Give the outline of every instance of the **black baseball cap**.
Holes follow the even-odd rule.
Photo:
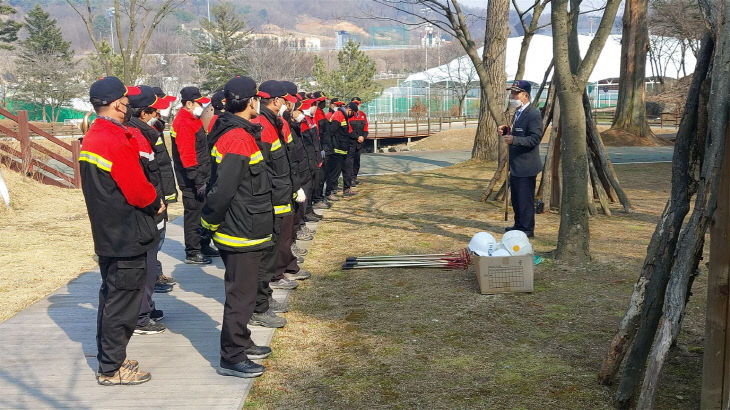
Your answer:
[[[344,105],[344,101],[343,103],[340,98],[335,97],[330,100],[330,104],[334,104],[339,107],[340,106]]]
[[[313,93],[313,98],[318,101],[325,101],[326,99],[326,95],[321,91],[317,91]]]
[[[224,96],[226,100],[241,100],[258,96],[265,98],[270,98],[269,94],[259,90],[254,80],[249,77],[237,76],[227,82],[224,87]]]
[[[202,104],[206,104],[210,102],[210,99],[202,96],[198,88],[193,86],[189,86],[183,88],[180,92],[182,102],[183,101],[193,101],[198,102]]]
[[[223,101],[225,97],[223,92],[225,91],[221,90],[213,94],[211,98],[211,104],[215,109],[219,110],[223,110],[224,108],[224,103]]]
[[[161,100],[156,96],[153,89],[148,86],[143,85],[139,86],[140,92],[139,94],[132,96],[128,96],[130,106],[134,108],[144,108],[152,106],[153,108],[157,108],[163,105]]]
[[[354,102],[351,102],[347,104],[347,108],[350,108],[352,111],[357,112],[359,109],[358,104]]]
[[[525,92],[529,95],[531,92],[531,84],[529,81],[523,80],[515,80],[512,85],[513,86],[508,87],[507,90],[521,92]]]
[[[297,94],[298,89],[296,85],[292,82],[286,81],[281,81],[282,84],[287,94],[283,97],[289,102],[294,103],[298,101]]]
[[[307,94],[303,91],[301,91],[297,93],[297,96],[300,101],[307,99]]]
[[[152,87],[153,90],[155,94],[160,100],[164,100],[169,103],[173,102],[173,101],[177,100],[177,97],[170,95],[166,94],[160,87]]]
[[[282,82],[273,80],[267,80],[259,85],[259,90],[267,94],[272,98],[282,97],[283,98],[288,94],[284,85]]]
[[[357,104],[358,105],[362,104],[361,103],[361,98],[359,97],[356,97],[352,98],[351,102],[353,102]]]
[[[139,87],[126,87],[121,80],[113,76],[109,76],[107,77],[103,77],[92,84],[89,92],[90,102],[95,105],[105,106],[125,96],[133,96],[141,93]]]

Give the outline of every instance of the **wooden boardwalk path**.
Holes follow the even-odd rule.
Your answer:
[[[178,282],[173,291],[166,294],[155,294],[156,308],[164,310],[167,329],[163,334],[133,336],[127,350],[129,358],[138,360],[142,369],[152,373],[152,381],[141,385],[104,387],[97,384],[95,378],[97,368],[95,334],[98,293],[101,280],[98,271],[86,273],[37,303],[0,324],[0,408],[72,408],[76,409],[141,408],[168,408],[241,409],[253,380],[221,376],[216,373],[219,359],[219,339],[223,309],[223,266],[220,258],[214,258],[214,264],[206,266],[184,265],[182,217],[168,225],[166,239],[159,257],[165,274],[173,276]],[[268,345],[275,330],[251,326],[254,343]],[[275,290],[274,297],[278,300],[285,300],[289,292]]]

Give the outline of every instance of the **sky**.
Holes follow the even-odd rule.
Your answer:
[[[581,10],[589,10],[598,8],[604,5],[606,1],[596,0],[583,0],[581,6]],[[487,0],[460,0],[460,3],[473,7],[487,8]],[[532,5],[536,2],[533,0],[517,0],[517,4],[523,9],[525,9],[531,5]],[[549,4],[545,11],[549,11],[550,9]],[[514,8],[511,5],[510,8]]]

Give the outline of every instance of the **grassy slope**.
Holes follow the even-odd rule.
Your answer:
[[[339,266],[347,255],[425,253],[463,248],[473,233],[483,230],[499,233],[505,225],[499,205],[477,202],[491,171],[470,163],[436,171],[367,179],[358,198],[338,202],[320,228],[305,266],[315,272],[312,279],[302,284],[292,297],[293,312],[285,314],[290,323],[277,333],[272,343],[274,355],[265,362],[269,371],[255,383],[246,406],[269,408],[416,408],[611,408],[612,390],[596,384],[596,373],[607,343],[624,311],[656,221],[667,197],[669,164],[620,166],[617,171],[638,211],[630,216],[617,211],[612,219],[600,216],[591,219],[593,262],[586,266],[570,266],[548,258],[536,268],[536,291],[532,294],[490,296],[478,294],[474,271],[380,270],[340,271]],[[694,408],[699,398],[701,355],[693,352],[702,344],[706,277],[698,277],[678,345],[666,369],[656,408]],[[559,218],[556,214],[538,215],[535,248],[542,255],[555,248]]]

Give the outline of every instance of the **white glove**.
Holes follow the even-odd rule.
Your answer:
[[[306,195],[301,187],[296,193],[295,201],[298,203],[304,203],[306,200]]]

